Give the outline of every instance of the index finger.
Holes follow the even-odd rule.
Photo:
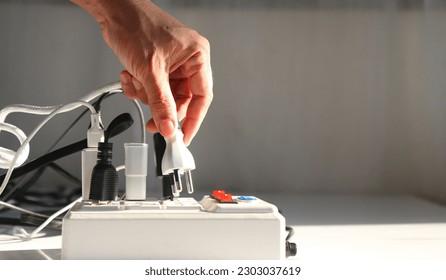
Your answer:
[[[150,70],[147,74],[144,80],[144,86],[152,115],[153,121],[158,130],[164,137],[168,138],[173,135],[177,126],[177,117],[175,101],[171,92],[168,80],[168,76],[164,69],[165,61],[154,55],[154,57],[151,61]],[[147,125],[150,127],[150,121]]]
[[[189,145],[193,138],[196,134],[200,127],[202,123],[210,105],[213,99],[213,87],[212,72],[209,64],[205,65],[207,66],[201,68],[198,72],[194,73],[190,78],[190,89],[192,93],[192,98],[189,104],[183,124],[182,128],[184,135],[184,141],[186,145]]]

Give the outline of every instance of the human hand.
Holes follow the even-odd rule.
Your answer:
[[[207,112],[213,97],[209,42],[195,31],[187,27],[149,1],[126,0],[120,1],[97,0],[72,0],[93,15],[100,25],[102,33],[107,44],[111,47],[126,69],[121,72],[121,85],[126,95],[131,98],[136,98],[150,106],[152,117],[147,124],[147,129],[151,132],[159,131],[166,138],[172,136],[179,121],[183,120],[182,128],[184,135],[184,141],[188,146],[197,132]]]

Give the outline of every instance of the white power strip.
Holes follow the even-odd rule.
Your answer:
[[[284,259],[286,255],[285,245],[286,233],[285,219],[278,211],[277,207],[260,199],[250,196],[232,196],[235,203],[221,203],[207,195],[199,202],[192,198],[177,198],[172,201],[118,201],[94,205],[88,201],[80,202],[67,213],[63,220],[62,243],[62,259]]]

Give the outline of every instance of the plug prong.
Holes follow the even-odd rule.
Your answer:
[[[186,170],[185,173],[185,179],[188,193],[191,194],[194,192],[193,184],[192,179],[191,170]]]
[[[180,176],[179,171],[180,170],[176,169],[174,171],[174,180],[176,188],[178,192],[182,192],[182,185]]]
[[[178,197],[179,195],[176,185],[174,177],[174,173],[170,173],[172,174],[169,174],[171,185],[172,194],[174,197]]]

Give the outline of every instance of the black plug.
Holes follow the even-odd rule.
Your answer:
[[[104,142],[99,142],[98,146],[97,163],[92,171],[90,189],[89,199],[94,200],[115,200],[118,196],[118,174],[116,169],[112,164],[112,155],[113,143],[109,143],[108,139],[124,131],[133,124],[133,120],[130,114],[124,113],[113,119],[105,132]]]
[[[91,185],[90,190],[89,199],[94,200],[115,200],[118,195],[118,174],[115,167],[111,164],[113,143],[103,142],[98,142],[98,148],[97,163],[92,171],[91,180]]]
[[[163,198],[173,200],[173,196],[172,187],[173,181],[172,174],[168,175],[163,175],[162,170],[162,161],[166,148],[166,142],[163,136],[159,133],[155,133],[153,136],[153,142],[154,146],[156,175],[157,177],[162,179],[162,186]]]

